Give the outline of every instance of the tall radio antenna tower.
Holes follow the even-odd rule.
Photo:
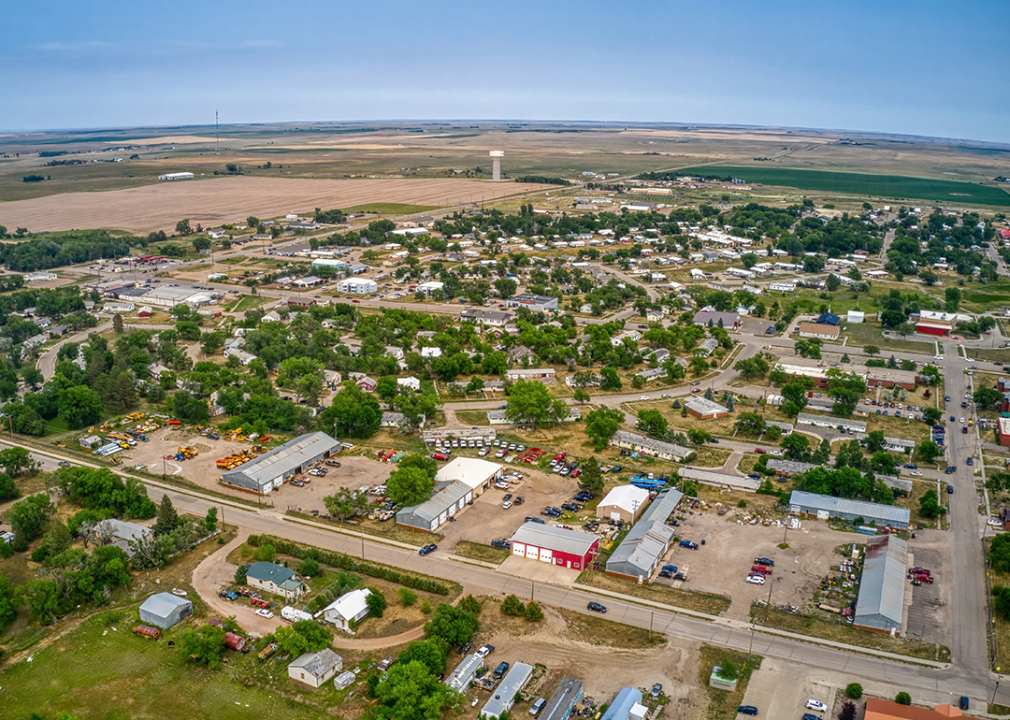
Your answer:
[[[218,112],[216,109],[215,114],[216,140],[216,154],[220,155],[219,138],[219,129]]]

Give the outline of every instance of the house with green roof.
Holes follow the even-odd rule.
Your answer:
[[[297,597],[305,592],[305,586],[298,578],[294,571],[277,564],[260,561],[250,566],[247,571],[247,584],[251,587],[261,589],[274,594],[282,595],[286,598]]]

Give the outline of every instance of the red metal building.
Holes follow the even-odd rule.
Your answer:
[[[527,522],[516,531],[511,541],[511,551],[513,555],[572,569],[582,570],[599,554],[600,546],[599,537],[584,532],[531,522]]]

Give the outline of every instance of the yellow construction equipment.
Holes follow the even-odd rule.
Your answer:
[[[254,459],[255,455],[249,451],[244,450],[234,454],[217,460],[216,465],[220,468],[230,470]]]
[[[177,457],[182,456],[181,459],[190,459],[198,455],[197,451],[192,447],[178,447],[177,450]]]

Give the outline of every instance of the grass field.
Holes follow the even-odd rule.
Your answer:
[[[1010,194],[999,188],[958,181],[940,180],[894,175],[881,175],[786,168],[734,166],[706,166],[684,169],[678,172],[689,174],[732,176],[744,179],[748,183],[790,187],[806,190],[836,192],[878,197],[919,199],[939,202],[1004,207],[1010,206]]]
[[[762,657],[755,655],[702,644],[700,650],[698,682],[710,697],[706,715],[709,720],[730,720],[738,716],[736,709],[742,703],[752,672],[760,668]],[[710,674],[715,666],[723,666],[729,660],[741,670],[736,689],[732,692],[709,686]]]
[[[509,557],[510,553],[508,549],[495,547],[485,544],[468,541],[459,541],[453,550],[454,554],[459,556],[496,564],[499,564]]]
[[[671,606],[684,608],[719,616],[730,607],[730,599],[719,595],[678,589],[663,585],[646,583],[642,584],[607,575],[599,571],[585,571],[579,578],[578,583],[585,586],[596,587],[637,597]]]
[[[430,211],[437,208],[434,206],[417,205],[398,203],[369,203],[347,208],[343,211],[347,213],[364,213],[377,214],[400,215],[413,214]]]
[[[934,343],[903,338],[891,330],[889,335],[885,336],[880,325],[873,323],[848,323],[842,333],[848,337],[848,346],[856,346],[875,345],[881,349],[881,356],[887,358],[889,351],[910,352],[932,356],[936,353]]]

